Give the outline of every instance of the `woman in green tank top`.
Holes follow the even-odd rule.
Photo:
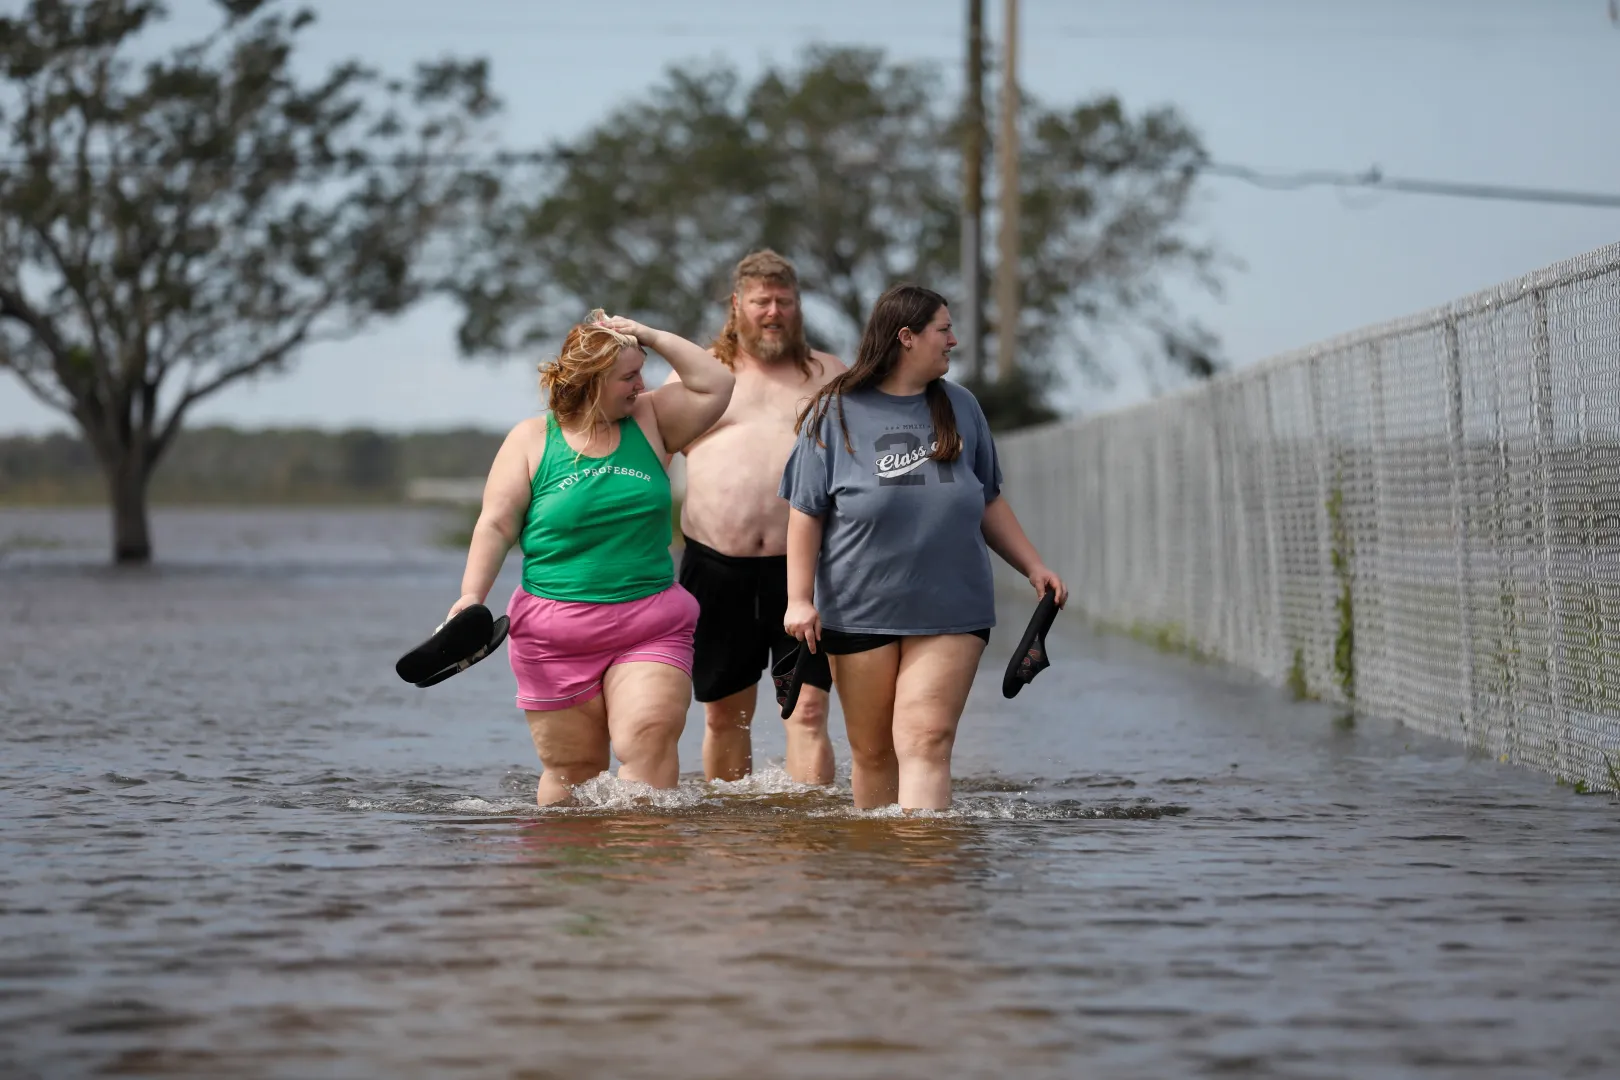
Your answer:
[[[509,601],[508,653],[542,768],[536,799],[542,806],[569,801],[573,787],[606,772],[612,753],[621,760],[620,779],[671,789],[679,777],[677,746],[691,698],[691,654],[698,604],[673,578],[671,493],[667,470],[671,455],[709,428],[725,412],[733,387],[733,374],[703,348],[677,335],[597,311],[569,331],[558,358],[540,367],[550,412],[515,425],[493,461],[469,549],[461,594],[449,614],[485,600],[514,542],[523,554],[521,582]],[[641,371],[649,346],[669,362],[679,379],[647,392]]]

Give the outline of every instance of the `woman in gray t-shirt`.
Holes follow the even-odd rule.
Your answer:
[[[1066,586],[1041,560],[1000,491],[1001,472],[985,416],[970,391],[943,378],[955,343],[947,303],[938,293],[913,285],[897,285],[881,296],[870,316],[853,366],[823,387],[799,415],[797,440],[778,492],[789,501],[787,632],[830,656],[851,747],[855,806],[866,809],[898,801],[906,809],[945,809],[951,801],[950,755],[960,715],[995,618],[989,548],[1029,578],[1039,596],[1051,587],[1065,603]]]

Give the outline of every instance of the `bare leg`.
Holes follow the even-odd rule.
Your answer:
[[[956,731],[985,643],[971,633],[902,638],[893,702],[893,744],[898,763],[898,801],[904,809],[948,809],[951,803],[951,757]]]
[[[828,785],[834,781],[835,763],[832,745],[827,730],[829,702],[829,694],[817,687],[805,685],[801,689],[794,711],[784,722],[786,733],[786,753],[785,768],[790,778],[796,782],[811,785]]]
[[[841,701],[851,752],[851,774],[854,804],[860,810],[895,803],[898,793],[898,771],[893,729],[897,672],[901,656],[901,645],[895,643],[861,653],[831,657],[835,685]]]
[[[572,787],[595,777],[608,769],[610,761],[607,719],[604,698],[600,695],[590,701],[566,709],[547,711],[525,711],[534,744],[542,766],[542,774],[537,789],[537,803],[542,806],[563,804],[572,801]]]
[[[679,778],[678,741],[683,730],[691,697],[691,679],[681,670],[668,664],[638,661],[611,665],[604,678],[607,724],[614,752],[621,762],[619,778],[661,788],[676,788]]]
[[[708,780],[737,780],[751,772],[751,722],[756,704],[756,686],[751,687],[704,705],[706,725],[703,747],[704,774]]]

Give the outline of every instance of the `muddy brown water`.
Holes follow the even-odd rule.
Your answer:
[[[434,625],[458,589],[460,556],[434,543],[455,517],[422,510],[158,511],[158,566],[130,573],[103,568],[107,525],[96,511],[0,509],[0,1076],[248,1077],[1590,1077],[1620,1075],[1620,806],[1382,722],[1337,723],[1335,710],[1060,619],[1051,640],[1056,664],[1011,704],[999,697],[1000,669],[1030,605],[1009,596],[961,729],[954,809],[933,818],[852,812],[841,721],[833,719],[841,780],[833,791],[798,789],[780,773],[781,724],[761,719],[754,779],[727,786],[701,782],[699,709],[682,740],[683,786],[656,797],[603,778],[577,809],[542,812],[531,804],[537,767],[503,655],[427,692],[397,681],[392,659]],[[510,593],[515,560],[493,596]]]

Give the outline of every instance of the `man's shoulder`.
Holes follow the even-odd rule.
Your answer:
[[[810,353],[810,357],[821,381],[825,381],[848,370],[848,366],[835,356],[829,353],[812,349]],[[816,378],[817,374],[811,377]]]

